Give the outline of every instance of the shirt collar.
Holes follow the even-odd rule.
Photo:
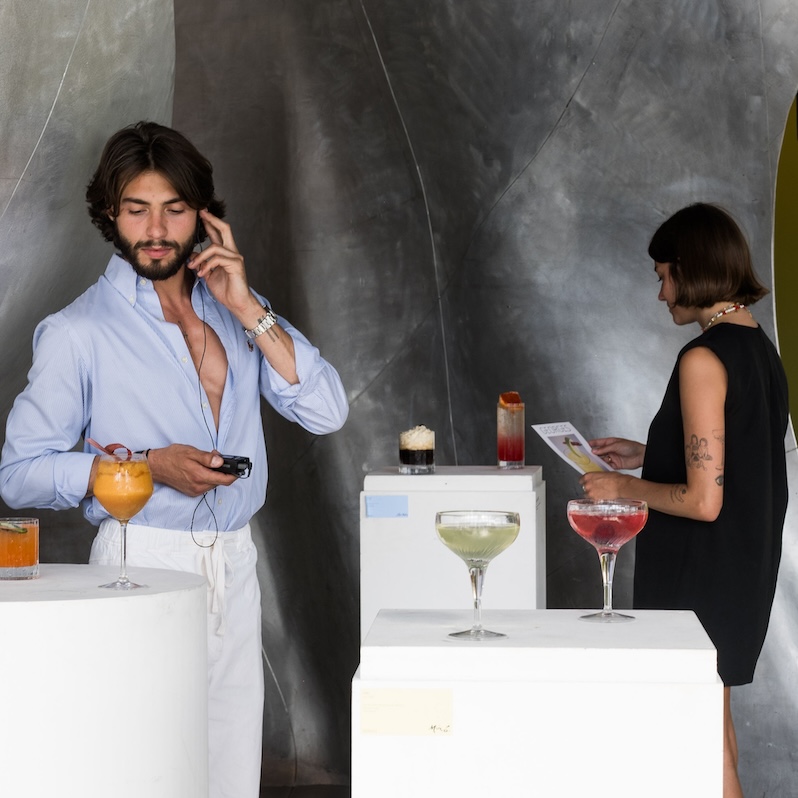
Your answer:
[[[140,302],[150,313],[162,316],[161,306],[151,280],[139,276],[128,262],[116,252],[111,258],[107,266],[105,275],[114,289],[120,293],[133,306]],[[202,280],[196,280],[192,290],[192,301],[198,301],[198,291],[202,292],[205,298],[215,304],[215,299]]]
[[[105,275],[113,287],[135,305],[135,300],[138,276],[128,262],[118,254],[114,254],[111,258],[106,268]]]

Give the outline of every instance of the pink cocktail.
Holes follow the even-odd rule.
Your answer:
[[[592,544],[598,553],[601,566],[604,591],[604,605],[601,612],[583,616],[582,620],[605,622],[633,621],[633,617],[612,611],[612,584],[616,554],[621,547],[639,533],[647,521],[648,509],[646,502],[626,499],[604,500],[576,499],[568,502],[567,515],[570,525],[579,535]]]

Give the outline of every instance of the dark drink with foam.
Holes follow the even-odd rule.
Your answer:
[[[400,461],[399,474],[428,474],[434,472],[434,432],[422,425],[420,425],[399,434],[399,457]]]

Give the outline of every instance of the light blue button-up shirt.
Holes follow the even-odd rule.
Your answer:
[[[86,518],[95,525],[109,515],[95,499],[84,499],[95,453],[83,439],[90,437],[104,445],[119,442],[134,451],[164,447],[175,442],[252,459],[252,475],[207,495],[216,521],[205,504],[164,485],[156,485],[154,495],[133,523],[175,529],[238,529],[245,525],[264,503],[268,470],[260,407],[261,394],[284,417],[319,435],[341,428],[349,412],[345,392],[337,373],[302,334],[280,317],[280,326],[293,337],[299,384],[291,386],[268,363],[256,345],[252,348],[240,324],[210,293],[201,279],[195,283],[192,294],[193,309],[217,334],[227,354],[228,366],[217,431],[209,403],[179,327],[164,320],[161,304],[150,280],[139,277],[125,260],[115,254],[102,277],[72,304],[40,322],[33,337],[34,356],[27,387],[17,398],[9,416],[0,466],[0,494],[9,506],[60,509],[82,505]]]

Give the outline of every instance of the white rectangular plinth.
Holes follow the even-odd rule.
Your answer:
[[[491,466],[441,466],[431,475],[401,475],[396,468],[372,472],[365,477],[361,500],[360,527],[360,563],[361,640],[365,637],[379,609],[455,609],[468,605],[471,595],[468,573],[463,563],[439,541],[435,528],[435,512],[449,510],[504,510],[520,513],[520,535],[510,547],[492,562],[486,576],[486,594],[493,605],[514,609],[542,609],[545,605],[545,485],[539,465],[507,470]]]
[[[361,649],[361,665],[353,681],[352,746],[352,798],[389,798],[471,794],[510,796],[576,796],[721,798],[722,792],[722,740],[723,686],[717,676],[715,650],[693,612],[633,611],[634,622],[614,625],[592,624],[578,620],[583,611],[497,611],[483,613],[485,627],[509,636],[486,644],[447,640],[448,632],[470,627],[470,613],[454,611],[381,611]]]

